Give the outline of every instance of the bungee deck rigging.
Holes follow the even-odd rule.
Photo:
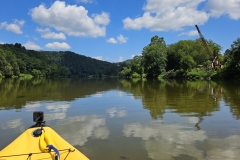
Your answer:
[[[27,156],[27,159],[25,160],[31,160],[31,156],[35,154],[43,154],[48,152],[39,152],[37,153],[33,153],[25,154],[11,155],[5,156],[1,156],[0,155],[0,160],[3,160],[1,158],[18,157],[21,156]],[[65,149],[59,150],[59,152],[66,151],[68,151],[68,153],[64,158],[64,160],[68,157],[69,153],[73,152],[76,150],[72,150],[69,148],[70,149]],[[51,151],[49,152],[53,152],[55,151]]]

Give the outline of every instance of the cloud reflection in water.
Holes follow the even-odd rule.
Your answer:
[[[138,137],[144,139],[143,144],[146,149],[148,153],[149,157],[155,160],[162,159],[174,159],[183,155],[197,158],[199,160],[214,159],[212,160],[222,159],[237,160],[240,156],[239,148],[240,150],[240,136],[236,135],[230,136],[226,138],[222,139],[218,138],[214,138],[210,139],[205,131],[201,130],[196,131],[193,127],[184,126],[173,124],[162,124],[161,121],[155,121],[145,125],[138,123],[125,124],[124,127],[123,132],[126,137]],[[194,119],[190,119],[190,123],[196,120]],[[198,146],[202,145],[202,147]]]
[[[1,128],[4,129],[13,129],[18,127],[22,125],[22,119],[18,118],[19,119],[10,120],[5,123],[6,124],[2,123],[1,124]]]
[[[110,108],[105,111],[109,114],[110,118],[116,117],[115,116],[120,118],[121,117],[125,117],[127,114],[126,110],[118,110],[115,106],[114,108]]]
[[[31,112],[35,111],[36,109],[37,108],[41,106],[41,103],[39,102],[29,102],[23,107],[26,108],[26,111]]]
[[[196,141],[203,141],[207,139],[206,133],[202,130],[198,131],[190,130],[190,127],[181,126],[173,124],[174,125],[168,125],[157,122],[153,122],[148,125],[143,125],[139,123],[126,124],[124,127],[123,132],[125,136],[130,137],[130,136],[143,138],[144,142],[144,146],[148,152],[149,157],[153,159],[171,159],[178,156],[182,154],[186,154],[190,156],[196,157],[199,159],[203,159],[203,151],[197,149],[194,145]]]
[[[51,110],[53,112],[66,112],[69,107],[70,109],[70,104],[47,104],[46,107],[47,110]]]
[[[240,147],[240,136],[238,135],[234,135],[223,139],[215,138],[211,139],[209,142],[208,146],[213,149],[209,150],[211,151],[208,151],[207,158],[210,159],[215,160],[222,159],[235,160],[239,159],[240,155],[240,151],[239,153]]]
[[[85,115],[81,116],[69,117],[58,121],[58,125],[54,128],[60,135],[70,143],[73,145],[78,145],[82,146],[83,145],[87,142],[90,137],[94,139],[107,139],[109,135],[109,131],[106,126],[105,118],[102,117],[98,115],[90,115],[88,116]]]
[[[43,115],[45,116],[45,120],[48,121],[60,119],[62,119],[66,118],[66,113],[68,108],[70,108],[70,104],[47,104],[46,107],[46,109],[54,113],[50,113]]]
[[[25,129],[25,128],[22,122],[22,118],[17,118],[19,119],[15,119],[7,121],[3,123],[0,123],[0,125],[1,129],[5,130],[10,129],[15,129],[19,132],[23,132]]]

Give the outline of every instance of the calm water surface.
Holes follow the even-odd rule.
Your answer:
[[[92,160],[181,160],[189,160],[230,159],[232,160],[239,159],[240,155],[240,83],[234,82],[224,82],[202,81],[193,82],[179,81],[164,82],[152,81],[107,79],[103,80],[85,79],[68,79],[48,80],[44,79],[24,80],[11,80],[0,80],[0,150],[12,141],[22,132],[33,124],[32,117],[33,111],[44,111],[46,123],[54,129],[64,138]]]

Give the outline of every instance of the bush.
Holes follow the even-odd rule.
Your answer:
[[[218,73],[218,71],[212,70],[196,69],[192,69],[189,73],[188,71],[186,77],[189,79],[210,79],[208,78],[216,77]],[[217,76],[220,76],[220,72],[219,75]]]
[[[30,74],[20,74],[20,76],[19,76],[21,80],[30,79],[34,77]]]
[[[185,76],[185,71],[182,69],[178,70],[176,70],[175,73],[175,78],[184,78]]]
[[[134,72],[132,75],[132,78],[140,78],[141,77],[138,73]]]
[[[163,75],[163,78],[167,79],[176,78],[184,78],[185,76],[185,71],[182,69],[178,70],[175,70],[177,71],[171,70],[170,70]]]
[[[188,71],[186,77],[189,79],[200,79],[207,76],[207,75],[206,71],[203,70],[193,69],[189,72]]]
[[[218,71],[214,71],[211,76],[212,79],[222,79],[224,76],[224,72],[220,71],[222,70],[216,70]]]
[[[170,79],[175,77],[175,74],[174,69],[172,70],[170,70],[164,73],[166,74],[163,75],[158,77],[159,78]]]
[[[35,77],[41,77],[45,76],[40,70],[34,69],[32,71],[32,75]]]
[[[142,76],[142,78],[146,78],[147,75],[143,73]]]

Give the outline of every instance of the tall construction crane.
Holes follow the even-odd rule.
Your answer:
[[[218,59],[217,56],[213,57],[212,58],[212,54],[209,48],[205,39],[197,25],[195,25],[195,26],[202,41],[209,56],[212,62],[212,68],[215,68],[215,63],[217,60]]]

